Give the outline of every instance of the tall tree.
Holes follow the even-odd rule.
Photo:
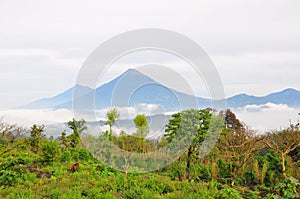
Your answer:
[[[207,134],[209,128],[210,120],[212,116],[212,110],[210,109],[197,110],[193,109],[189,109],[172,115],[172,118],[170,119],[165,131],[166,132],[165,136],[168,142],[172,142],[172,141],[176,136],[176,139],[181,139],[182,144],[185,144],[186,141],[190,142],[187,152],[186,157],[186,165],[185,174],[187,175],[182,177],[190,180],[190,169],[193,157],[198,154],[201,144],[204,140]],[[194,138],[191,140],[190,140],[192,136]],[[181,178],[181,176],[178,177]]]
[[[225,111],[221,111],[219,115],[222,117],[225,125],[225,129],[223,129],[218,142],[216,146],[218,151],[222,155],[223,159],[230,165],[231,181],[231,186],[234,186],[236,179],[238,175],[246,164],[250,162],[255,156],[256,154],[262,147],[259,143],[261,139],[256,136],[254,131],[253,131],[243,124],[229,108]]]
[[[106,120],[107,118],[106,124],[109,125],[109,138],[111,141],[112,137],[112,126],[114,125],[115,121],[119,119],[120,118],[120,114],[117,108],[116,107],[109,109],[106,113]]]
[[[284,130],[271,133],[270,133],[263,137],[263,143],[269,148],[273,150],[280,155],[281,159],[282,175],[284,178],[287,177],[286,172],[286,158],[290,152],[294,151],[295,150],[299,147],[300,147],[300,124],[298,123],[295,125],[291,124],[288,128]]]
[[[218,151],[221,153],[223,160],[230,164],[231,172],[231,186],[234,186],[237,177],[240,173],[244,166],[252,160],[255,156],[258,151],[263,147],[258,143],[261,139],[255,136],[255,133],[250,129],[244,127],[236,130],[230,128],[224,129],[221,135],[217,144]]]

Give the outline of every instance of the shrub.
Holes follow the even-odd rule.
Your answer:
[[[225,188],[221,190],[218,192],[217,193],[215,197],[215,198],[220,199],[242,199],[242,197],[241,197],[239,192],[236,190],[232,188],[226,187],[228,188]]]
[[[0,169],[0,185],[8,186],[6,185],[12,186],[18,183],[18,181],[24,178],[23,173],[24,173],[24,169],[21,166],[29,162],[25,159],[21,157],[15,157],[11,156],[3,160],[1,160]]]
[[[42,153],[41,156],[41,162],[44,163],[52,163],[60,154],[60,146],[58,142],[56,141],[46,141],[42,143],[41,148]]]
[[[59,158],[60,161],[62,162],[66,162],[71,160],[71,153],[68,151],[63,151],[63,152]]]
[[[87,149],[85,148],[80,148],[78,151],[80,161],[81,160],[87,161],[90,160],[92,156],[91,155]]]
[[[247,194],[248,199],[249,198],[254,199],[259,199],[260,197],[259,192],[251,191]]]
[[[284,198],[299,198],[299,195],[297,191],[297,188],[300,184],[298,180],[292,177],[288,177],[290,178],[285,178],[284,180],[280,182],[274,187],[278,194]]]

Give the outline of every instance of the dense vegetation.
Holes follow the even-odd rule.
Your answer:
[[[4,120],[0,120],[0,198],[127,198],[242,198],[299,198],[300,160],[300,124],[292,124],[285,130],[270,132],[263,135],[258,135],[244,124],[242,124],[230,110],[223,111],[217,114],[212,109],[196,110],[187,110],[174,114],[166,127],[165,134],[157,140],[146,139],[149,129],[145,115],[138,115],[134,120],[137,130],[129,135],[122,131],[119,135],[115,135],[112,130],[112,126],[121,116],[116,108],[107,111],[107,124],[110,128],[109,132],[98,133],[97,137],[83,136],[83,133],[88,131],[84,120],[72,120],[67,123],[68,128],[72,129],[73,133],[68,135],[65,130],[58,139],[52,139],[46,138],[44,125],[34,125],[28,130],[20,128],[16,125],[7,124]],[[134,162],[128,161],[128,156],[112,157],[111,150],[100,154],[110,160],[111,164],[121,165],[120,171],[107,166],[101,162],[84,147],[88,140],[97,140],[100,144],[108,140],[125,151],[143,154],[154,151],[159,151],[174,142],[177,144],[189,142],[189,146],[172,164],[158,170],[154,169],[153,161],[138,159]],[[211,136],[215,128],[221,129],[219,138],[209,154],[201,156],[201,147],[205,139]],[[156,171],[138,174],[136,165],[142,165],[146,169]],[[162,162],[166,158],[161,152],[154,158]],[[189,136],[183,136],[190,131],[196,132],[189,141]]]

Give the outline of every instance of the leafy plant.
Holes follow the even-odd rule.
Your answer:
[[[41,145],[41,162],[44,163],[51,163],[56,160],[57,157],[59,156],[61,151],[59,143],[56,141],[44,141]]]
[[[288,177],[290,178],[285,178],[284,180],[280,182],[276,185],[275,185],[274,189],[276,190],[278,194],[284,198],[299,198],[299,193],[297,191],[297,187],[300,185],[299,180],[296,179],[292,177]]]
[[[223,189],[218,192],[217,193],[215,197],[217,199],[242,199],[242,197],[241,197],[239,192],[236,190],[232,188],[227,187]]]
[[[0,167],[0,185],[4,185],[5,186],[7,185],[12,186],[16,185],[19,181],[23,179],[24,168],[21,166],[27,163],[27,160],[21,157],[13,157],[11,156],[7,158],[1,160]]]

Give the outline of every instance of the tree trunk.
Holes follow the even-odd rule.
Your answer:
[[[179,171],[178,172],[178,180],[181,181],[182,181],[182,177]]]
[[[113,126],[109,125],[109,141],[112,141],[112,127]]]
[[[189,182],[190,180],[190,169],[191,161],[192,149],[193,148],[189,147],[187,157],[187,164],[186,168],[187,178]]]
[[[232,179],[231,183],[231,187],[233,187],[235,183],[235,179]]]
[[[234,170],[231,183],[231,187],[233,187],[235,183],[235,181],[238,175],[239,171],[239,169],[242,167],[236,167]]]
[[[127,182],[128,179],[128,171],[126,167],[125,172],[125,178]]]
[[[129,165],[129,161],[126,156],[124,157],[125,163],[125,170],[124,170],[126,181],[128,180],[128,173]]]
[[[281,158],[282,162],[281,160],[282,170],[282,174],[285,179],[287,177],[286,174],[285,158],[285,154],[283,153],[281,153]]]

